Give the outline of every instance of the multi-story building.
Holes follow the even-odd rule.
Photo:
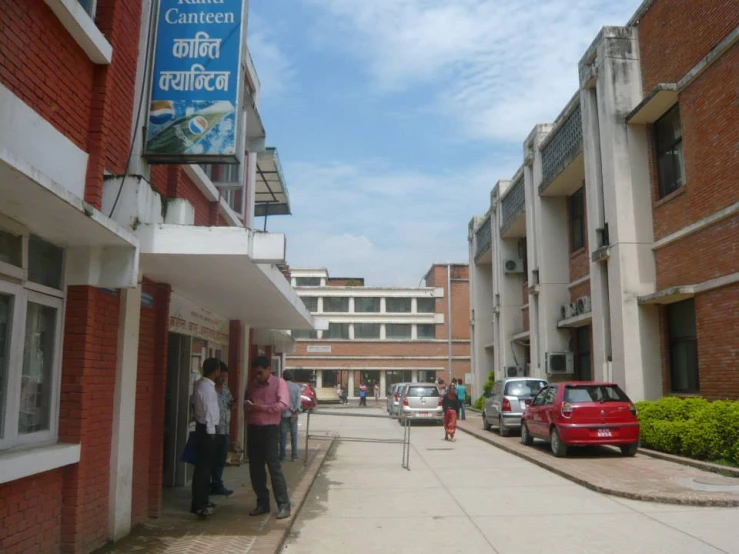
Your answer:
[[[604,27],[579,62],[580,87],[553,124],[537,125],[523,143],[523,164],[510,181],[499,181],[492,191],[489,211],[469,223],[474,373],[479,386],[493,369],[497,375],[524,373],[558,379],[604,379],[618,381],[634,399],[651,399],[666,394],[699,395],[711,398],[736,398],[739,393],[739,154],[739,70],[739,4],[730,0],[646,0],[625,27]]]
[[[379,384],[383,399],[391,384],[398,382],[432,382],[439,377],[448,382],[451,377],[462,379],[469,373],[469,315],[468,266],[459,264],[438,264],[432,266],[424,278],[425,287],[366,287],[363,278],[332,278],[326,269],[291,269],[291,277],[298,294],[323,329],[311,331],[292,331],[297,343],[294,354],[287,356],[285,367],[296,372],[296,380],[313,382],[323,399],[336,399],[335,386],[340,383],[352,398],[357,396],[360,383]]]
[[[162,512],[162,487],[186,483],[189,474],[178,458],[192,422],[188,396],[204,357],[217,356],[231,365],[230,384],[237,397],[245,391],[250,355],[290,348],[291,339],[271,329],[312,329],[313,319],[276,265],[284,261],[285,236],[252,231],[257,214],[289,213],[276,151],[265,147],[265,134],[258,112],[259,80],[246,50],[245,3],[240,0],[206,6],[172,0],[0,0],[0,231],[0,551],[5,553],[60,552],[85,553],[123,536],[135,525]],[[156,20],[179,23],[182,19],[241,25],[230,54],[244,61],[215,86],[242,91],[234,117],[243,123],[234,153],[241,164],[203,167],[184,161],[164,164],[143,156]],[[211,125],[212,113],[190,119],[187,127],[172,123],[184,145],[195,144]],[[203,48],[189,49],[201,30],[199,24],[178,26],[178,55],[203,55]],[[174,117],[174,102],[161,102],[151,118]],[[243,436],[243,413],[233,419],[231,435],[238,442]],[[212,40],[205,49],[209,57],[219,52]],[[262,201],[259,191],[270,189],[269,202]]]

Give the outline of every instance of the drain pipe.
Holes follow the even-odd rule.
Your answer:
[[[449,385],[451,382],[453,377],[452,356],[452,318],[451,314],[452,308],[451,274],[451,264],[447,264],[447,327],[448,357]]]

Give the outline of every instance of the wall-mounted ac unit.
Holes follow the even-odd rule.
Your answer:
[[[585,296],[577,299],[577,310],[578,314],[583,314],[590,313],[592,309],[591,302],[591,296]]]
[[[561,306],[561,319],[568,319],[577,316],[576,309],[576,303],[572,302],[573,303],[568,303]]]
[[[574,374],[574,354],[570,352],[565,352],[563,353],[547,353],[546,358],[547,373],[550,375],[565,374]]]
[[[504,267],[504,272],[513,274],[514,273],[523,273],[523,265],[522,260],[518,259],[519,260],[510,259],[505,262]]]
[[[509,377],[520,377],[524,376],[524,368],[520,367],[511,366],[506,368],[506,376]]]

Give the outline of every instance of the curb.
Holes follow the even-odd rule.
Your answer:
[[[638,493],[602,486],[576,476],[563,470],[555,468],[536,458],[492,439],[480,435],[471,430],[465,429],[461,426],[457,426],[460,430],[480,440],[534,464],[557,475],[596,492],[633,500],[667,504],[709,507],[739,507],[739,499],[714,499],[682,498],[667,494]]]
[[[727,477],[739,479],[739,468],[735,468],[730,466],[723,466],[718,464],[696,460],[662,452],[644,448],[639,448],[638,452],[647,456],[699,469],[707,472],[719,474]]]

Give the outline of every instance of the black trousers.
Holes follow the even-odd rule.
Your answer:
[[[269,470],[273,492],[278,508],[289,507],[290,503],[286,482],[279,459],[279,450],[280,430],[279,425],[269,425],[263,426],[249,425],[247,429],[247,450],[249,461],[250,477],[253,489],[257,497],[257,505],[262,508],[269,509],[270,503],[269,491],[267,487],[266,467]]]
[[[211,473],[215,460],[216,448],[215,435],[208,435],[206,431],[206,425],[197,423],[196,426],[195,436],[196,442],[196,460],[194,473],[192,481],[192,497],[191,510],[195,511],[206,508],[209,502],[210,481]]]
[[[226,434],[215,434],[215,448],[214,463],[212,464],[211,477],[211,485],[212,489],[221,490],[224,486],[223,479],[223,475],[230,445],[230,437]]]

